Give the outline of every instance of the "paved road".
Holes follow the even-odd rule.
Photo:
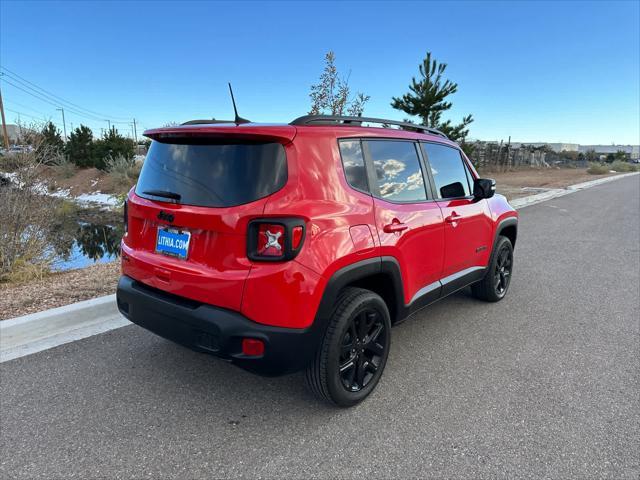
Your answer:
[[[0,365],[0,477],[47,478],[275,477],[362,477],[471,477],[638,478],[640,472],[639,299],[640,178],[635,176],[524,209],[516,254],[516,272],[508,297],[500,304],[484,304],[463,293],[434,305],[393,330],[392,351],[384,377],[375,394],[365,404],[349,410],[334,410],[316,402],[304,389],[300,375],[274,379],[259,378],[204,355],[193,353],[132,326]]]

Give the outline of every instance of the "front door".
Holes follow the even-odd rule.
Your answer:
[[[436,197],[444,218],[445,244],[444,264],[442,273],[443,284],[452,283],[457,285],[456,281],[482,276],[482,268],[487,266],[491,252],[493,225],[487,200],[475,200],[472,195],[473,175],[458,149],[441,144],[431,143],[422,143],[431,172]]]

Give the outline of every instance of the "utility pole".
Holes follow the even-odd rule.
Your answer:
[[[133,124],[134,136],[134,140],[137,146],[137,133],[136,120],[137,119],[133,118]]]
[[[64,110],[62,107],[55,110],[60,111],[61,111],[62,115],[63,123],[63,127],[65,143],[67,140],[66,123],[65,119]]]
[[[109,119],[106,119],[104,120],[108,122],[108,128],[110,132],[111,130],[111,123]]]
[[[1,91],[0,92],[0,112],[1,116],[2,124],[3,135],[5,148],[8,150],[9,148],[9,140],[6,125],[5,116],[2,98]]]

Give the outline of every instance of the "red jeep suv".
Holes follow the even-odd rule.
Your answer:
[[[469,285],[476,296],[490,302],[504,298],[510,283],[517,230],[517,214],[502,195],[495,195],[495,181],[480,178],[462,150],[438,131],[424,126],[371,118],[316,115],[300,117],[287,125],[201,121],[144,132],[152,141],[137,185],[130,191],[125,207],[126,232],[122,241],[122,274],[117,291],[118,308],[129,320],[161,336],[201,352],[213,354],[250,371],[267,376],[305,370],[307,383],[315,394],[339,406],[355,405],[373,391],[383,372],[390,348],[391,327],[421,308]]]

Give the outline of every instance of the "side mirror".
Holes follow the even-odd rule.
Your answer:
[[[480,178],[474,180],[474,189],[473,194],[475,199],[478,200],[491,198],[495,193],[496,187],[496,183],[494,179],[486,179]]]

